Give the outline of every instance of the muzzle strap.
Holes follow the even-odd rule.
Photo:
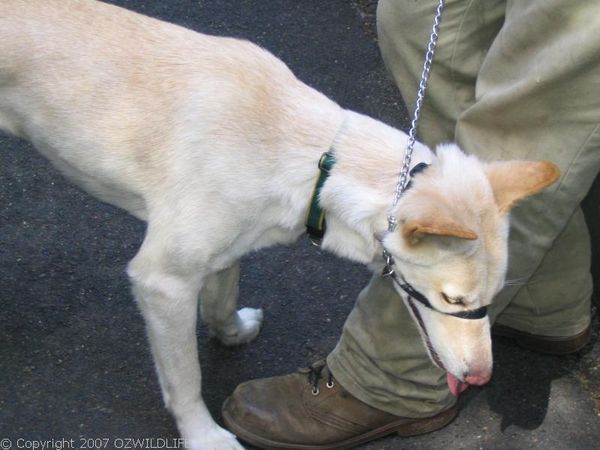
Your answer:
[[[435,308],[426,297],[403,279],[399,278],[394,270],[390,275],[392,279],[403,291],[407,293],[410,299],[415,300],[422,304],[426,307],[441,314],[448,315],[464,319],[474,320],[484,318],[487,314],[487,305],[473,310],[460,311],[451,313],[441,311]]]

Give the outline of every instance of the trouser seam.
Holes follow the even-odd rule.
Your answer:
[[[457,83],[455,71],[455,62],[459,39],[461,35],[465,19],[469,11],[473,4],[474,0],[470,0],[468,4],[463,11],[454,39],[450,61],[450,75],[454,88],[453,95],[455,99],[455,106],[458,111],[457,92]],[[455,120],[460,116],[460,112],[457,111],[457,116]]]
[[[564,175],[560,181],[555,191],[555,194],[559,192],[565,185],[565,181],[568,177],[574,165],[584,150],[588,145],[594,136],[597,134],[600,127],[600,122],[597,122],[592,130],[578,150],[576,155],[571,161]]]

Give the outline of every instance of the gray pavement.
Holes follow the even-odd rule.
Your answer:
[[[108,438],[110,449],[126,438],[175,438],[177,434],[174,423],[163,407],[140,316],[132,300],[123,270],[142,240],[144,225],[121,211],[101,203],[70,185],[24,142],[0,134],[0,430],[0,438],[33,440],[72,439],[81,448],[80,438]],[[200,0],[142,1],[122,0],[112,2],[204,32],[247,38],[263,46],[284,60],[301,79],[343,105],[405,129],[407,115],[395,87],[388,81],[377,49],[373,26],[373,0]],[[293,247],[270,249],[245,258],[242,271],[241,305],[265,308],[265,326],[255,342],[238,348],[226,348],[209,338],[201,325],[198,332],[203,371],[203,392],[211,412],[220,421],[220,406],[237,384],[248,379],[286,373],[326,355],[333,347],[356,296],[369,277],[365,269],[320,252],[303,240]],[[539,355],[520,349],[503,340],[494,341],[495,375],[489,386],[470,389],[460,400],[461,414],[448,428],[409,440],[393,436],[365,445],[364,449],[591,449],[600,447],[600,363],[599,324],[595,318],[593,341],[580,354],[564,358]],[[589,201],[588,211],[598,219],[598,202]]]

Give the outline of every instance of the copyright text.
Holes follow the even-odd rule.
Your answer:
[[[22,438],[13,439],[5,438],[0,438],[0,450],[14,450],[18,449],[35,450],[87,450],[110,449],[183,449],[187,448],[185,440],[178,438],[89,438],[81,437],[76,439],[72,438],[50,439],[41,440]]]

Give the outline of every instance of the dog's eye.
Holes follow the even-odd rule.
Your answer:
[[[456,305],[464,305],[464,297],[460,296],[456,297],[451,297],[446,294],[447,293],[442,292],[441,295],[444,300],[445,301],[449,304]]]

